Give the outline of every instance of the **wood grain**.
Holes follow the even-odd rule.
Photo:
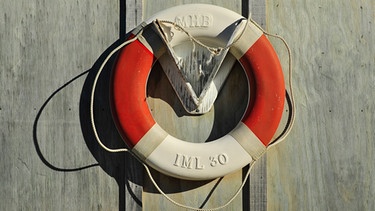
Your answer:
[[[132,158],[124,154],[112,155],[100,149],[93,138],[87,113],[88,109],[89,90],[94,74],[103,58],[108,53],[107,49],[119,38],[120,1],[94,1],[84,2],[75,0],[53,1],[6,1],[0,1],[0,29],[0,60],[1,66],[0,81],[0,126],[1,130],[0,147],[0,182],[0,210],[132,210],[140,207],[142,172]],[[108,108],[99,108],[109,101],[96,100],[96,116],[104,123],[110,123],[108,116]],[[117,140],[113,124],[101,124],[101,134],[106,141],[110,139]],[[97,96],[105,96],[105,88],[101,86]],[[112,147],[124,147],[121,141],[116,144],[111,141]],[[105,85],[103,78],[100,85]]]
[[[374,210],[374,174],[375,165],[373,161],[375,150],[375,132],[374,97],[375,80],[374,76],[375,54],[374,17],[375,5],[373,1],[353,1],[338,2],[333,0],[323,1],[279,1],[269,0],[267,6],[267,27],[270,32],[280,34],[288,40],[293,53],[294,76],[295,92],[297,103],[297,117],[295,126],[288,140],[278,146],[267,153],[267,166],[268,210]],[[285,49],[279,41],[273,40],[281,60],[287,61]]]
[[[144,186],[153,187],[148,183],[144,183],[142,167],[130,156],[125,154],[113,155],[104,151],[95,143],[88,116],[88,101],[93,78],[105,56],[124,38],[124,34],[138,24],[151,13],[186,1],[159,1],[153,5],[140,1],[89,1],[67,0],[60,1],[22,0],[17,1],[3,0],[0,4],[0,170],[0,210],[142,210],[142,190]],[[258,1],[248,2],[246,11],[244,2],[234,1],[221,1],[221,5],[237,12],[252,11],[253,18],[264,24],[270,32],[282,35],[289,43],[293,53],[295,95],[297,102],[297,115],[296,124],[289,138],[267,153],[267,159],[263,158],[255,166],[244,194],[227,209],[238,210],[273,210],[375,210],[375,186],[374,139],[375,135],[374,92],[375,87],[374,16],[375,6],[372,0],[348,1],[315,1],[267,0],[267,18],[256,19],[255,14],[266,6]],[[100,135],[110,147],[125,147],[116,132],[108,108],[108,80],[113,58],[100,78],[95,103],[95,113]],[[230,176],[222,180],[195,184],[197,188],[204,186],[209,191],[199,194],[185,182],[177,182],[178,186],[162,186],[178,200],[195,201],[189,195],[197,194],[195,205],[215,206],[215,201],[225,201],[230,194],[227,188]],[[285,68],[287,64],[285,49],[279,41],[271,39]],[[169,184],[170,178],[155,175]],[[202,138],[208,135],[203,130],[198,134]],[[149,187],[149,194],[158,194]],[[201,1],[207,3],[220,4],[215,1]],[[239,185],[236,179],[233,189]],[[187,192],[175,194],[182,189]],[[262,174],[267,169],[267,177]],[[225,196],[218,192],[228,192]]]

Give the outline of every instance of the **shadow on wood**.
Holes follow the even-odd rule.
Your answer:
[[[45,108],[48,104],[54,97],[57,94],[66,87],[76,80],[89,72],[91,70],[88,70],[75,77],[53,92],[47,99],[40,108],[38,112],[34,121],[33,128],[33,138],[35,149],[39,157],[44,164],[51,169],[55,171],[64,172],[71,172],[78,171],[97,166],[100,164],[93,164],[85,166],[68,168],[62,168],[57,166],[53,164],[48,160],[46,158],[42,152],[40,148],[38,136],[38,124],[39,120],[42,115]]]
[[[109,175],[115,179],[119,186],[119,204],[120,209],[125,208],[125,187],[128,187],[129,193],[137,203],[141,206],[142,202],[129,188],[129,181],[136,184],[142,185],[142,167],[131,155],[124,153],[110,153],[101,148],[95,139],[91,125],[90,114],[90,97],[94,78],[100,66],[105,58],[121,41],[116,42],[103,53],[91,69],[87,70],[70,80],[51,94],[40,108],[34,121],[33,130],[33,139],[35,148],[38,155],[41,160],[46,166],[55,171],[64,172],[71,172],[80,171],[89,168],[99,166]],[[68,168],[63,168],[56,166],[44,156],[40,148],[37,131],[38,131],[38,122],[42,115],[45,108],[48,104],[57,94],[76,80],[82,77],[88,74],[82,90],[80,102],[80,119],[82,132],[87,146],[98,163],[85,166]],[[111,117],[109,101],[109,84],[110,72],[113,59],[105,66],[102,77],[99,80],[94,102],[96,122],[99,136],[102,137],[108,147],[117,148],[122,148],[126,146],[118,134]]]
[[[90,102],[91,92],[93,85],[93,81],[101,65],[110,52],[126,39],[126,1],[120,0],[120,38],[114,43],[104,52],[100,56],[91,69],[87,70],[75,77],[53,92],[40,108],[34,121],[33,134],[34,146],[39,157],[46,166],[55,171],[64,172],[71,172],[78,171],[93,167],[100,166],[107,174],[115,179],[119,187],[119,210],[125,210],[126,204],[126,196],[128,193],[138,205],[142,207],[142,200],[130,189],[129,181],[138,185],[142,185],[143,169],[142,165],[137,162],[132,156],[126,153],[109,153],[99,146],[96,140],[91,126],[90,113]],[[79,114],[82,133],[86,144],[91,153],[98,163],[80,167],[66,168],[61,168],[56,166],[46,159],[41,150],[39,144],[37,130],[38,126],[38,122],[45,108],[54,97],[57,94],[76,80],[86,75],[88,74],[82,89],[79,105]],[[124,143],[119,135],[113,122],[109,104],[110,74],[115,58],[111,58],[103,70],[103,74],[99,78],[95,94],[94,109],[95,119],[99,136],[103,139],[106,145],[111,148],[122,148],[126,147]],[[127,193],[124,189],[127,188]]]
[[[85,141],[90,151],[98,162],[100,166],[105,172],[116,180],[119,186],[119,191],[120,210],[122,206],[125,209],[125,186],[129,187],[129,181],[138,185],[142,185],[143,166],[134,158],[129,153],[110,153],[103,149],[97,142],[91,125],[90,114],[90,99],[94,80],[97,73],[104,60],[112,50],[122,43],[122,41],[118,40],[102,54],[94,65],[86,79],[85,83],[82,90],[80,104],[80,114],[81,126]],[[112,148],[126,148],[126,146],[119,134],[113,121],[112,117],[110,101],[110,80],[112,67],[116,59],[114,55],[104,67],[96,86],[94,105],[94,113],[97,132],[99,136],[107,147]],[[137,203],[141,206],[142,202],[132,191],[130,188],[128,188],[129,193]]]

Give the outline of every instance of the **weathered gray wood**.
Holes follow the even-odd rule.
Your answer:
[[[93,73],[111,45],[142,20],[141,1],[87,1],[69,0],[59,1],[21,0],[17,1],[3,0],[0,4],[0,146],[0,210],[142,210],[142,168],[128,155],[110,155],[94,144],[87,120],[87,97]],[[375,210],[375,187],[374,140],[375,134],[374,97],[374,16],[375,6],[372,0],[353,1],[272,1],[267,1],[267,27],[270,32],[281,34],[288,40],[294,54],[295,79],[297,106],[297,121],[290,138],[267,153],[267,178],[259,176],[259,182],[249,187],[250,205],[242,205],[251,210],[262,210],[266,202],[264,186],[267,179],[267,210]],[[108,110],[104,109],[106,98],[96,101],[96,116],[100,122],[109,123]],[[122,147],[111,125],[98,124],[103,128],[100,133],[111,137],[110,146]],[[286,51],[279,41],[271,39],[286,66]],[[263,158],[254,168],[250,182],[258,170],[265,171]],[[71,79],[94,67],[88,81],[85,75],[67,84]],[[228,1],[229,9],[240,12],[239,4]],[[223,190],[224,180],[219,183],[217,190]],[[215,201],[219,196],[214,193],[209,200]],[[105,80],[101,79],[100,89],[105,88]],[[99,91],[97,96],[105,96],[103,91]],[[170,4],[162,0],[160,4]],[[176,190],[170,187],[169,192]]]
[[[173,0],[161,1],[156,4],[152,1],[150,0],[146,0],[143,5],[144,9],[143,8],[144,14],[144,18],[150,17],[152,15],[167,8],[172,7],[178,5],[196,3],[211,4],[216,5],[227,8],[231,10],[236,12],[241,13],[241,7],[242,1],[236,0],[237,1],[233,1],[217,0],[218,1],[212,0]]]
[[[0,1],[0,62],[1,66],[0,79],[0,125],[1,131],[0,152],[0,210],[131,210],[140,209],[142,173],[139,166],[130,158],[124,155],[112,155],[105,152],[97,146],[92,138],[87,117],[87,103],[90,80],[86,80],[86,74],[68,83],[70,80],[89,69],[97,69],[97,64],[103,60],[104,51],[118,39],[120,30],[127,31],[120,23],[120,4],[123,8],[126,2],[112,1],[81,1],[75,0],[53,1],[10,1]],[[96,108],[97,117],[103,121],[108,113],[107,109]],[[137,15],[132,18],[128,15],[126,25],[136,25]],[[104,133],[116,139],[112,127],[107,127],[108,131]],[[102,96],[104,92],[99,91],[97,96]],[[120,141],[117,147],[124,146]],[[90,71],[91,79],[94,71]],[[104,104],[97,100],[96,104]]]
[[[294,76],[295,92],[297,103],[297,117],[295,126],[288,140],[271,150],[267,154],[267,193],[268,210],[375,210],[374,198],[375,194],[375,164],[374,160],[375,152],[375,103],[375,76],[374,72],[375,62],[375,38],[374,33],[375,5],[373,0],[325,1],[278,1],[270,0],[267,6],[267,27],[270,32],[280,34],[288,40],[293,53]],[[286,51],[279,41],[272,39],[280,55],[281,60],[286,61]]]

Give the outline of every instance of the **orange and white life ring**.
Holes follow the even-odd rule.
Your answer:
[[[241,168],[259,158],[265,151],[275,133],[280,121],[284,107],[285,91],[284,79],[280,63],[272,46],[262,31],[251,22],[247,22],[243,27],[241,35],[229,51],[239,62],[246,73],[251,93],[246,111],[241,122],[228,134],[216,140],[205,143],[192,143],[181,140],[172,136],[159,126],[152,116],[146,100],[146,87],[149,75],[153,65],[161,55],[160,46],[154,45],[153,40],[155,35],[151,32],[147,33],[146,27],[155,19],[175,21],[180,17],[188,17],[196,19],[185,20],[185,26],[194,37],[203,37],[211,39],[218,39],[218,35],[226,28],[243,17],[235,12],[217,6],[200,4],[192,4],[174,7],[161,12],[152,17],[146,22],[145,30],[139,38],[122,49],[112,75],[112,103],[113,115],[122,138],[136,155],[143,161],[155,169],[165,174],[182,179],[197,180],[211,179],[223,176]]]

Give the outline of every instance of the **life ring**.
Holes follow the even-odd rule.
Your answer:
[[[244,26],[242,34],[229,50],[232,55],[239,61],[247,75],[251,93],[246,112],[241,122],[228,134],[211,142],[203,143],[192,143],[181,140],[170,135],[154,120],[146,101],[146,87],[149,75],[153,65],[160,56],[160,46],[153,45],[154,33],[146,31],[147,27],[153,20],[158,19],[175,21],[179,17],[202,17],[201,22],[189,23],[195,25],[189,32],[194,36],[217,39],[218,35],[227,27],[243,17],[235,12],[217,6],[201,4],[192,4],[174,7],[163,11],[150,18],[142,28],[145,30],[141,37],[123,48],[120,53],[112,74],[112,88],[111,99],[113,115],[119,132],[126,143],[139,158],[153,168],[165,174],[182,179],[195,180],[205,180],[220,177],[235,171],[256,160],[263,154],[275,133],[281,119],[284,106],[285,92],[284,78],[279,60],[272,46],[262,31],[253,24],[249,22]]]

